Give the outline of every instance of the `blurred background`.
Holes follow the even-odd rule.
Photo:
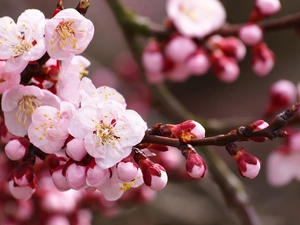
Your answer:
[[[238,80],[231,84],[226,84],[219,81],[211,73],[201,77],[192,77],[184,83],[167,83],[172,92],[194,113],[205,118],[248,118],[260,119],[268,101],[268,90],[271,84],[279,79],[288,79],[297,84],[300,80],[300,41],[294,29],[274,31],[265,34],[265,41],[274,52],[276,56],[276,64],[272,72],[267,77],[258,77],[251,71],[251,59],[248,54],[241,64],[241,74]],[[96,215],[94,224],[109,225],[127,224],[134,225],[205,225],[227,225],[242,224],[235,215],[233,210],[228,207],[218,187],[210,178],[209,173],[205,179],[186,183],[170,181],[165,189],[159,192],[154,200],[148,204],[129,208],[114,218],[102,218]],[[157,122],[170,122],[165,116],[161,115],[154,109],[145,110],[143,103],[137,101],[139,93],[130,91],[134,86],[124,87],[123,83],[116,77],[116,60],[127,54],[127,46],[113,16],[105,1],[92,1],[86,17],[93,21],[95,28],[95,35],[90,45],[83,55],[93,62],[89,72],[99,84],[115,86],[126,98],[133,99],[132,107],[141,112],[150,127]],[[282,188],[273,188],[266,181],[265,169],[264,164],[269,153],[277,146],[281,144],[283,140],[275,140],[262,143],[250,143],[242,144],[247,151],[259,157],[263,164],[262,169],[258,177],[254,180],[244,179],[239,176],[235,163],[223,148],[216,147],[212,150],[217,152],[244,183],[254,205],[264,224],[277,225],[298,225],[300,221],[300,185],[295,181]],[[33,0],[1,0],[0,16],[9,16],[15,19],[27,8],[39,8],[49,19],[56,5],[56,0],[43,1]],[[145,1],[139,0],[123,0],[125,4],[141,15],[148,17],[158,23],[163,23],[166,16],[165,7],[166,1],[158,0]],[[222,0],[227,12],[228,23],[242,23],[246,21],[249,13],[252,9],[254,1]],[[284,0],[282,4],[282,10],[275,17],[291,14],[300,11],[300,0]],[[77,0],[64,0],[65,8],[77,6]]]

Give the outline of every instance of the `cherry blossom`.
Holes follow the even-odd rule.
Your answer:
[[[96,163],[103,169],[109,168],[130,154],[132,146],[138,144],[142,139],[147,128],[145,123],[138,113],[132,110],[127,110],[118,102],[112,100],[103,103],[101,107],[97,107],[90,105],[85,106],[77,110],[70,122],[69,130],[70,134],[76,138],[84,138],[85,148],[90,155],[96,159]]]
[[[129,182],[125,182],[120,180],[117,175],[116,169],[114,166],[111,170],[111,175],[108,181],[99,187],[99,189],[103,195],[105,199],[110,201],[114,201],[118,199],[122,196],[124,192],[132,188],[134,188],[138,187],[143,184],[143,177],[142,173],[140,169],[138,169],[138,172],[136,176],[133,180]]]
[[[94,34],[94,27],[92,22],[80,14],[77,10],[69,8],[60,11],[52,18],[46,22],[45,29],[45,35],[47,51],[51,58],[62,60],[66,59],[75,54],[80,54],[85,50],[92,39]]]
[[[34,86],[29,86],[17,85],[7,90],[3,93],[2,100],[2,109],[4,113],[5,120],[5,124],[10,132],[15,135],[22,137],[27,134],[27,130],[32,121],[31,116],[35,109],[43,105],[52,106],[59,109],[60,99],[49,91],[47,90],[43,90],[39,88]]]
[[[19,84],[20,82],[20,77],[21,79],[20,73],[12,72],[6,72],[5,70],[6,62],[4,61],[0,61],[0,94],[1,94],[6,90],[14,86]]]
[[[31,143],[46,153],[54,153],[60,151],[64,145],[65,141],[69,135],[68,130],[69,121],[75,112],[75,108],[72,103],[62,101],[60,107],[60,111],[56,108],[49,106],[42,106],[38,108],[33,112],[32,117],[32,122],[28,129],[28,135]]]
[[[226,16],[226,12],[223,6],[220,1],[216,0],[188,0],[168,0],[166,8],[167,8],[167,13],[169,17],[172,21],[179,32],[186,36],[191,37],[196,37],[201,38],[220,28],[225,22]]]
[[[44,28],[46,20],[43,13],[36,9],[28,9],[21,14],[18,19],[17,24],[9,17],[4,17],[0,18],[0,59],[7,60],[5,67],[6,72],[13,72],[20,73],[25,68],[29,61],[33,61],[39,59],[46,51],[45,41],[44,34]]]

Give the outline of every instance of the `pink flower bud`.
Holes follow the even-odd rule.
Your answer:
[[[256,24],[247,24],[240,28],[239,32],[239,36],[242,41],[247,45],[252,46],[258,44],[261,40],[262,42],[263,36],[263,32],[261,28]]]
[[[108,169],[102,169],[93,161],[88,167],[86,175],[86,182],[89,186],[94,187],[98,187],[105,183],[108,179],[110,174]]]
[[[137,175],[138,171],[138,165],[134,160],[132,156],[128,156],[116,165],[116,169],[117,175],[120,180],[124,182],[129,182],[135,179]]]
[[[228,38],[223,38],[217,45],[223,52],[226,56],[232,57],[239,61],[240,61],[245,57],[246,53],[246,48],[243,42],[237,38],[235,37],[226,37]]]
[[[278,12],[281,8],[281,4],[279,0],[256,0],[255,5],[259,12],[264,16],[270,16]]]
[[[253,125],[257,127],[253,130],[256,131],[264,129],[269,126],[269,124],[263,120],[258,120],[254,122]],[[250,140],[257,142],[263,142],[269,139],[265,137],[258,138],[260,137],[257,138],[251,138]]]
[[[13,197],[17,199],[28,200],[32,195],[35,191],[35,187],[29,186],[25,186],[21,187],[15,184],[16,183],[12,180],[11,179],[8,183],[9,189]]]
[[[206,170],[206,164],[204,160],[200,155],[195,152],[191,152],[187,155],[186,160],[186,170],[189,175],[194,178],[203,178],[205,174]]]
[[[157,51],[155,52],[145,51],[142,56],[142,61],[146,71],[150,73],[161,73],[163,69],[164,63],[164,59],[162,53]]]
[[[160,165],[156,163],[154,163],[147,158],[139,161],[140,168],[142,172],[145,185],[146,185],[153,190],[157,191],[162,189],[166,186],[168,179],[165,169]]]
[[[203,126],[199,123],[193,120],[188,120],[173,126],[171,129],[172,134],[174,137],[182,139],[182,140],[187,142],[193,139],[199,139],[205,137],[205,130]]]
[[[212,66],[213,72],[214,72],[218,79],[226,83],[230,83],[234,81],[238,78],[240,71],[239,67],[237,63],[233,58],[225,56],[222,52],[218,51],[214,51],[213,56],[212,62]]]
[[[189,38],[181,36],[178,36],[174,38],[166,45],[165,52],[166,56],[174,62],[177,63],[181,63],[185,62],[186,59],[196,51],[197,47],[195,43]]]
[[[206,74],[210,66],[210,62],[207,53],[202,49],[198,49],[196,53],[191,56],[186,63],[187,70],[192,74],[196,76],[200,76]]]
[[[62,168],[55,170],[52,174],[52,179],[54,184],[57,189],[61,191],[65,191],[70,189],[70,186],[67,180],[65,175],[63,175],[62,170],[63,172]]]
[[[265,43],[260,43],[255,46],[254,47],[253,55],[252,60],[252,68],[255,73],[260,76],[264,76],[268,74],[273,69],[275,62],[275,56]]]
[[[70,223],[67,217],[63,215],[54,215],[50,217],[47,221],[45,225],[70,225]]]
[[[75,163],[73,163],[67,167],[66,172],[66,178],[70,187],[73,189],[78,190],[83,189],[87,186],[86,181],[86,167],[84,166],[79,165]]]
[[[234,157],[236,161],[238,168],[239,172],[243,177],[247,177],[251,179],[255,178],[258,174],[260,170],[261,166],[261,163],[259,159],[248,153],[243,151],[239,151],[239,153]]]
[[[18,160],[24,157],[25,154],[28,146],[29,146],[29,142],[28,139],[22,138],[23,139],[27,140],[27,145],[26,143],[24,147],[24,141],[20,142],[20,140],[18,139],[14,139],[9,141],[6,145],[4,149],[6,154],[9,159],[14,160]]]
[[[190,77],[190,74],[185,64],[178,64],[171,69],[173,70],[168,71],[167,76],[169,80],[176,82],[182,82],[186,80]]]
[[[266,114],[270,114],[275,112],[276,111],[287,107],[292,104],[296,101],[297,90],[295,85],[291,81],[283,79],[282,79],[272,84],[272,85],[269,92],[269,105],[268,105],[266,110]]]
[[[87,152],[84,146],[84,140],[82,139],[77,139],[75,138],[73,139],[67,143],[66,154],[71,158],[76,161],[80,161],[84,158],[87,153]]]

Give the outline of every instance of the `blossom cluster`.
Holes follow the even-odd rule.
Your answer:
[[[169,21],[167,27],[169,31],[168,37],[162,40],[151,39],[143,54],[143,63],[146,70],[149,82],[154,83],[159,83],[166,79],[176,82],[181,82],[186,80],[192,75],[201,76],[207,73],[210,68],[219,80],[223,82],[228,83],[235,81],[238,77],[240,73],[238,63],[244,59],[247,50],[245,45],[249,46],[252,50],[252,68],[255,74],[259,76],[265,76],[271,71],[275,63],[275,56],[263,40],[263,28],[258,25],[258,22],[266,17],[273,15],[281,9],[281,5],[279,0],[256,0],[253,10],[250,14],[248,23],[240,27],[237,37],[225,35],[213,35],[214,32],[226,26],[226,12],[224,7],[219,0],[206,0],[202,1],[192,0],[168,0],[166,7],[167,14]]]

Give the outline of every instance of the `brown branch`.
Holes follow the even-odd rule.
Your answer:
[[[284,16],[279,18],[273,19],[268,20],[259,22],[258,25],[265,31],[273,31],[278,30],[291,28],[295,28],[299,27],[300,23],[300,13],[296,13],[296,14]],[[239,31],[240,28],[246,24],[231,24],[227,23],[221,28],[212,34],[219,34],[223,36],[237,35]]]
[[[300,103],[296,103],[286,110],[276,116],[269,126],[262,130],[254,131],[253,124],[246,126],[242,126],[226,134],[219,135],[200,139],[195,139],[188,142],[190,144],[194,146],[207,146],[212,145],[219,146],[223,146],[231,142],[237,142],[248,141],[253,138],[267,138],[271,140],[278,137],[284,137],[288,135],[285,131],[281,130],[282,127],[286,125],[291,118],[296,114],[300,106]],[[157,135],[151,135],[151,129],[146,131],[145,135],[141,143],[148,143],[165,145],[174,147],[179,148],[183,145],[185,145],[188,143],[184,143],[176,138],[165,137]]]

